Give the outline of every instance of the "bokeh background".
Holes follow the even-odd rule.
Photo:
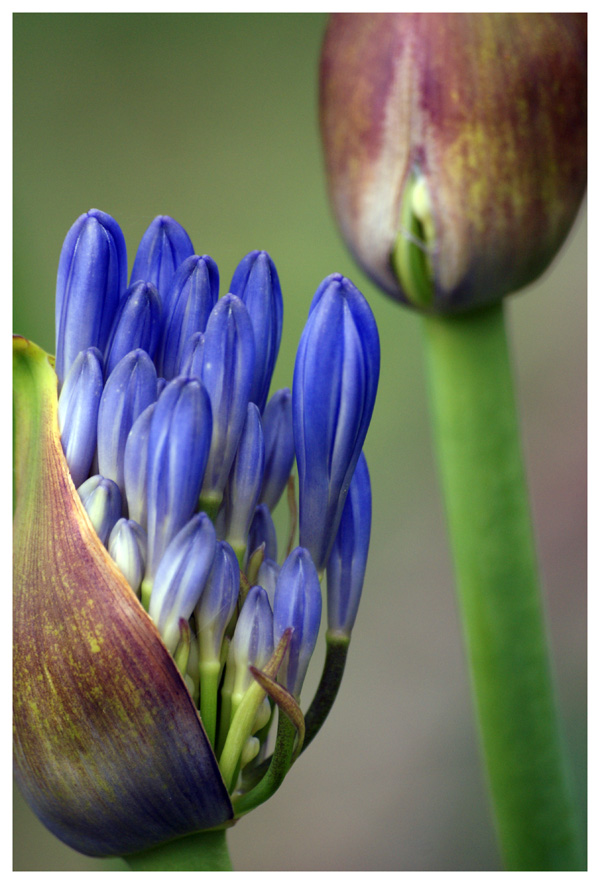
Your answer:
[[[369,298],[383,339],[380,391],[366,447],[373,482],[374,520],[367,580],[341,693],[328,722],[274,798],[239,823],[228,837],[236,870],[493,870],[499,863],[479,760],[441,503],[431,445],[419,317],[388,300],[361,274],[342,244],[327,204],[317,120],[317,63],[327,16],[319,14],[16,14],[14,20],[14,330],[54,351],[54,285],[60,248],[68,228],[81,213],[94,206],[113,214],[126,234],[130,263],[143,232],[156,214],[171,214],[186,227],[198,252],[210,254],[218,263],[224,292],[239,259],[253,248],[268,249],[278,268],[285,300],[285,323],[274,387],[291,385],[294,354],[312,295],[323,277],[336,270],[350,276]],[[583,814],[586,777],[586,226],[582,216],[562,253],[544,279],[511,299],[508,308],[529,480],[568,750]],[[15,790],[14,863],[15,870],[118,870],[121,861],[85,858],[57,842],[34,817]],[[307,703],[321,670],[319,654],[303,695]]]

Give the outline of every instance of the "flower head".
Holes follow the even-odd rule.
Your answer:
[[[298,697],[316,641],[321,613],[321,590],[316,565],[323,570],[371,414],[378,367],[377,334],[364,299],[348,280],[335,276],[325,281],[316,294],[300,348],[294,390],[299,449],[301,536],[308,536],[314,550],[298,548],[279,559],[277,537],[271,513],[290,477],[295,451],[290,390],[278,391],[264,408],[281,330],[280,288],[274,265],[265,252],[251,253],[233,274],[242,296],[229,293],[217,301],[218,271],[211,258],[195,256],[188,235],[172,218],[155,218],[137,252],[130,290],[120,298],[107,299],[103,287],[83,285],[84,267],[90,279],[113,279],[114,256],[123,254],[115,221],[98,212],[81,217],[64,248],[73,273],[60,273],[57,352],[71,353],[59,400],[51,359],[22,337],[15,340],[15,765],[17,779],[31,807],[57,836],[76,849],[93,855],[130,854],[202,829],[221,827],[266,799],[276,789],[301,750],[306,729]],[[332,392],[310,366],[324,347]],[[321,721],[311,725],[311,739],[330,706],[315,698]],[[72,354],[73,328],[77,329],[82,349]]]
[[[320,75],[320,117],[330,196],[344,238],[365,271],[391,296],[426,311],[451,312],[491,302],[532,282],[546,268],[562,244],[576,216],[586,185],[586,16],[582,14],[460,13],[346,13],[332,15],[323,47]]]

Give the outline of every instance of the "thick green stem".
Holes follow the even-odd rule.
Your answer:
[[[132,871],[233,871],[226,842],[226,829],[219,830],[200,832],[167,843],[137,854],[125,856],[124,859]]]
[[[455,567],[459,602],[483,749],[501,849],[506,866],[511,870],[581,870],[584,862],[559,728],[523,464],[502,304],[462,316],[425,318],[425,330],[434,430]]]

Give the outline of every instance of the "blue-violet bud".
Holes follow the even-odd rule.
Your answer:
[[[219,288],[219,273],[216,263],[207,255],[200,257],[193,254],[179,266],[168,290],[163,296],[163,314],[161,340],[156,360],[159,374],[170,380],[178,374],[183,350],[188,340],[194,333],[204,332],[210,313],[217,301]]]
[[[269,508],[265,504],[261,504],[256,507],[248,533],[247,550],[249,557],[263,542],[265,546],[264,551],[265,558],[277,560],[277,538],[276,531]]]
[[[125,496],[125,449],[129,434],[137,418],[157,397],[157,379],[154,364],[148,354],[143,349],[136,349],[123,357],[107,379],[103,392],[98,413],[98,469],[100,474],[115,481],[119,486],[121,493]]]
[[[114,526],[121,516],[122,512],[122,501],[120,491],[116,483],[99,475],[94,475],[85,481],[78,489],[79,496],[96,532],[102,543],[106,546],[110,534]]]
[[[202,381],[209,395],[212,409],[213,429],[209,458],[202,490],[202,499],[220,502],[245,422],[253,374],[255,348],[252,324],[246,308],[242,301],[234,295],[228,294],[219,300],[210,315],[205,333]]]
[[[147,543],[146,532],[136,521],[120,518],[113,527],[108,540],[108,550],[111,557],[125,577],[134,592],[138,593],[146,567]]]
[[[204,332],[195,332],[187,341],[182,351],[179,367],[178,374],[184,376],[202,378],[202,370],[204,355]]]
[[[157,401],[151,420],[148,448],[147,489],[148,564],[146,577],[151,581],[168,544],[192,516],[197,504],[209,450],[212,426],[210,402],[205,389],[197,379],[176,378],[169,383]]]
[[[272,376],[280,345],[283,322],[283,302],[279,279],[274,263],[266,251],[252,251],[242,259],[234,273],[229,291],[242,299],[246,306],[252,322],[256,348],[256,357],[253,382],[249,399],[258,405],[260,412],[263,412],[268,395]]]
[[[106,213],[93,209],[78,218],[69,231],[62,247],[57,277],[55,315],[56,321],[56,359],[55,366],[60,388],[70,367],[80,352],[90,347],[97,347],[103,354],[120,298],[126,287],[127,261],[125,240],[118,224]]]
[[[170,216],[156,216],[142,237],[135,257],[130,282],[132,284],[139,280],[150,282],[158,289],[162,302],[171,283],[174,273],[182,262],[195,252],[190,238],[184,228]]]
[[[234,613],[238,598],[240,582],[240,571],[236,555],[230,545],[223,541],[217,541],[212,567],[199,601],[195,609],[195,619],[198,638],[200,659],[204,661],[219,661],[222,643],[226,628]]]
[[[125,494],[129,516],[146,530],[147,524],[147,471],[150,428],[155,403],[152,403],[141,413],[132,426],[126,441],[124,457],[124,478]]]
[[[168,545],[155,574],[149,606],[149,613],[160,632],[166,647],[172,652],[176,649],[180,635],[179,621],[182,617],[187,622],[198,602],[211,569],[215,552],[216,538],[214,527],[206,514],[200,513],[192,518],[176,535]]]
[[[105,371],[107,379],[117,364],[126,355],[136,349],[145,350],[152,360],[154,358],[160,333],[161,301],[156,287],[147,282],[138,281],[128,289],[118,305],[106,348],[105,361]]]
[[[275,392],[268,402],[262,417],[265,446],[265,469],[262,488],[259,500],[273,510],[279,501],[288,481],[295,457],[292,414],[292,396],[288,387]]]
[[[287,558],[281,568],[275,589],[273,609],[275,646],[279,642],[287,628],[292,627],[293,632],[289,648],[278,674],[278,679],[294,696],[299,697],[307,668],[317,640],[321,617],[322,602],[319,578],[314,564],[308,551],[298,546]]]
[[[274,560],[265,556],[259,568],[257,579],[257,584],[261,586],[266,590],[271,606],[273,606],[276,584],[282,567]]]
[[[273,615],[265,588],[253,586],[249,591],[240,613],[231,642],[227,666],[234,670],[232,697],[234,708],[248,688],[254,681],[248,667],[252,665],[259,669],[263,668],[273,654]]]
[[[360,455],[352,480],[336,536],[327,565],[327,607],[328,629],[334,631],[350,635],[355,621],[363,586],[370,538],[371,520],[371,489],[368,469],[364,453]]]
[[[98,412],[103,388],[103,369],[101,352],[96,348],[88,348],[80,353],[73,363],[65,379],[58,402],[58,420],[63,450],[75,486],[79,487],[89,475],[96,449]]]
[[[257,406],[251,402],[247,405],[247,415],[229,477],[226,493],[226,539],[237,552],[245,553],[248,534],[254,514],[262,484],[264,465],[264,445],[260,414]]]
[[[315,294],[300,342],[295,363],[292,400],[295,445],[299,480],[299,518],[300,544],[308,549],[318,570],[324,569],[338,527],[349,486],[370,422],[378,384],[380,357],[379,339],[375,320],[367,301],[351,281],[339,274],[333,274],[325,279]]]

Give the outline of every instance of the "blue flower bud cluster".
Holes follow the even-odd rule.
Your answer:
[[[219,267],[209,255],[197,255],[186,231],[172,218],[160,215],[150,224],[137,249],[128,285],[126,243],[118,224],[104,212],[92,210],[78,218],[65,239],[59,263],[56,300],[56,368],[59,392],[59,427],[66,460],[83,505],[99,537],[155,623],[199,707],[212,741],[223,743],[237,707],[253,681],[249,666],[264,669],[281,640],[291,634],[276,680],[298,699],[321,624],[321,579],[326,571],[328,629],[349,635],[354,623],[364,578],[370,533],[371,495],[363,445],[373,410],[379,374],[379,339],[369,304],[350,281],[337,273],[325,279],[316,291],[297,353],[292,390],[269,391],[282,336],[283,300],[276,267],[266,251],[252,251],[239,262],[227,292],[219,297]],[[272,513],[285,491],[296,459],[299,491],[299,544],[280,562]],[[260,752],[268,710],[262,706],[245,749],[248,758]]]

